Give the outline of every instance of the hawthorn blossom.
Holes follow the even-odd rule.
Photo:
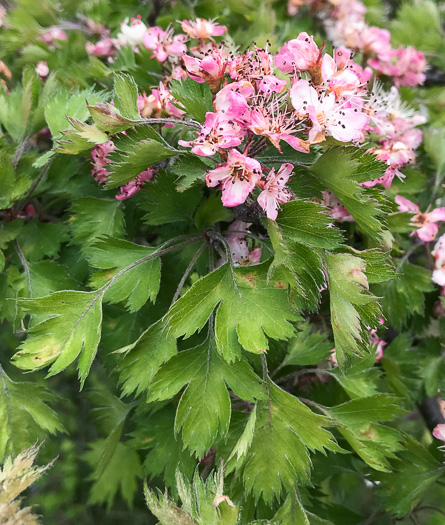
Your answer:
[[[187,52],[187,48],[184,42],[187,37],[183,34],[173,35],[174,30],[171,27],[164,31],[162,28],[156,26],[148,29],[143,36],[143,43],[147,49],[154,51],[152,58],[155,57],[160,62],[166,61],[169,56],[182,56]]]
[[[369,121],[369,116],[364,113],[357,108],[348,108],[340,103],[337,104],[333,93],[323,96],[319,96],[317,92],[307,80],[300,79],[294,83],[290,91],[292,104],[300,118],[308,117],[312,122],[312,127],[309,133],[309,141],[312,143],[317,143],[325,140],[325,134],[329,134],[339,141],[346,142],[361,140],[363,137],[363,131]]]
[[[143,171],[134,179],[121,187],[120,188],[120,194],[114,197],[118,200],[125,200],[131,197],[137,193],[141,189],[145,186],[145,182],[151,180],[154,174],[152,168],[147,168],[147,170]]]
[[[121,33],[117,34],[118,43],[123,46],[128,45],[135,47],[143,43],[144,34],[147,30],[147,28],[141,20],[141,16],[139,14],[137,18],[131,18],[131,22],[132,23],[128,24],[128,17],[121,25]]]
[[[111,38],[107,37],[100,40],[95,44],[88,42],[86,44],[86,50],[89,55],[99,57],[108,57],[113,56],[116,52],[116,40]]]
[[[218,152],[220,153],[227,148],[231,148],[241,144],[246,133],[245,129],[237,123],[233,121],[227,121],[225,116],[218,113],[207,112],[206,119],[197,138],[192,141],[187,141],[179,140],[178,143],[185,147],[191,147],[193,153],[202,156],[210,156]]]
[[[337,197],[331,192],[331,191],[327,190],[323,192],[323,199],[322,203],[329,209],[331,217],[339,222],[354,222],[355,220],[351,215],[341,203]]]
[[[268,107],[260,106],[254,107],[251,111],[251,125],[248,127],[257,135],[261,135],[267,137],[276,148],[281,152],[281,149],[279,144],[281,140],[285,141],[296,150],[305,153],[309,153],[309,144],[305,141],[293,135],[303,129],[296,120],[289,114],[275,110],[278,104],[276,102],[275,107],[270,105]]]
[[[239,81],[227,85],[216,94],[213,104],[215,111],[221,115],[221,120],[224,119],[228,121],[233,120],[244,126],[250,122],[250,110],[248,102],[248,99],[252,97],[255,91],[253,85],[247,81]]]
[[[232,56],[228,66],[228,70],[231,78],[237,80],[247,80],[250,82],[260,84],[263,79],[273,75],[275,69],[274,60],[274,56],[269,52],[268,45],[266,48],[262,48],[255,46],[254,50],[249,51],[237,57]]]
[[[50,49],[54,49],[58,45],[58,41],[66,41],[67,37],[66,33],[62,30],[58,28],[50,28],[50,29],[38,37],[37,40],[41,41],[47,45]]]
[[[244,203],[248,195],[254,188],[261,177],[261,168],[260,164],[257,160],[247,157],[233,148],[229,152],[227,161],[206,174],[206,182],[208,187],[220,186],[222,190],[222,201],[225,207],[233,207]]]
[[[445,287],[445,233],[438,240],[432,252],[435,262],[435,264],[432,276],[432,280],[441,287]]]
[[[276,174],[274,169],[271,169],[265,181],[261,181],[257,184],[262,190],[257,200],[258,204],[262,207],[269,219],[276,220],[278,213],[279,205],[288,202],[292,197],[292,192],[285,186],[293,169],[293,164],[286,163],[281,165],[281,166]]]
[[[220,85],[228,64],[227,56],[226,52],[219,48],[214,48],[202,58],[196,58],[185,54],[182,57],[187,72],[192,79],[199,83],[207,82],[213,92],[218,91]]]
[[[36,72],[39,76],[41,80],[45,80],[48,77],[49,73],[49,69],[48,64],[46,61],[39,61],[35,69]]]
[[[388,344],[377,335],[377,328],[371,329],[369,326],[368,328],[370,335],[370,344],[369,342],[371,348],[375,349],[376,357],[376,361],[380,361],[383,356],[383,348]],[[383,317],[378,319],[380,325],[384,325],[384,321]]]
[[[326,86],[326,89],[334,94],[336,100],[342,99],[344,97],[350,97],[358,95],[358,91],[362,84],[359,76],[353,69],[347,68],[347,64],[342,68],[338,67],[336,61],[330,55],[326,54],[323,57],[321,67],[321,71],[323,82],[323,86]]]
[[[304,32],[303,32],[298,35],[298,37],[287,42],[275,56],[275,64],[283,73],[293,73],[296,71],[309,71],[314,68],[321,59],[321,55],[319,50],[313,39],[313,37]]]
[[[369,64],[380,72],[391,77],[397,87],[404,86],[416,86],[423,83],[426,79],[424,72],[426,68],[426,63],[424,54],[411,46],[407,48],[401,46],[397,49],[393,49],[387,59],[370,59]]]
[[[148,118],[152,117],[155,118],[170,117],[181,118],[185,113],[174,105],[175,100],[174,98],[162,82],[160,82],[158,89],[152,89],[151,93],[148,97],[144,91],[143,95],[139,95],[137,101],[138,109],[142,118]],[[174,124],[165,124],[166,127],[172,127]]]
[[[241,266],[253,264],[257,264],[260,262],[261,254],[261,247],[257,247],[250,250],[245,238],[251,223],[247,223],[238,220],[231,223],[225,235],[225,237],[229,245],[232,261],[235,266]],[[221,264],[224,262],[222,259]]]
[[[427,242],[432,241],[437,235],[439,228],[437,224],[439,222],[445,221],[445,207],[439,207],[430,212],[421,213],[418,205],[401,196],[396,196],[395,201],[398,205],[399,210],[403,212],[409,212],[415,214],[411,220],[411,224],[419,228],[412,233],[418,236],[422,241]]]
[[[183,31],[191,38],[195,38],[201,40],[209,39],[213,40],[212,37],[215,36],[221,36],[227,32],[227,27],[215,24],[214,21],[202,19],[203,18],[197,18],[194,20],[183,20],[181,26]]]

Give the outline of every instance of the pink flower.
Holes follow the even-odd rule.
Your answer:
[[[250,82],[242,80],[244,81],[235,82],[227,85],[216,94],[213,104],[215,111],[219,113],[221,120],[235,120],[241,125],[247,125],[250,120],[250,111],[247,99],[251,98],[255,92],[254,88]]]
[[[67,37],[66,33],[62,30],[57,28],[50,28],[49,30],[38,37],[37,40],[44,42],[47,46],[51,48],[55,48],[57,44],[56,40],[57,41],[66,41]]]
[[[375,53],[379,59],[384,60],[390,57],[392,50],[390,42],[391,37],[389,31],[373,26],[365,26],[359,34],[360,44],[358,47],[366,53]]]
[[[317,63],[320,57],[320,52],[312,37],[304,32],[299,34],[297,38],[289,41],[282,47],[275,57],[275,64],[283,73],[293,73],[296,71],[307,71],[313,68]]]
[[[285,89],[288,82],[273,75],[266,75],[258,82],[257,86],[259,91],[264,93],[266,95],[273,93],[277,94],[282,93]]]
[[[261,247],[257,247],[250,250],[246,241],[242,239],[238,238],[230,238],[228,242],[232,259],[234,266],[242,266],[254,264],[258,264],[260,262],[261,254]]]
[[[152,117],[155,118],[168,117],[172,116],[181,119],[185,112],[176,107],[173,103],[177,101],[174,98],[162,82],[159,82],[159,89],[152,89],[151,95],[147,96],[145,93],[138,96],[138,108],[142,118],[148,118]],[[173,127],[173,124],[165,124],[166,127]]]
[[[405,177],[398,170],[396,167],[388,166],[383,176],[373,180],[361,183],[362,186],[367,187],[373,187],[378,184],[382,184],[386,189],[390,188],[393,180],[396,175],[400,178]]]
[[[261,176],[261,168],[260,163],[256,160],[248,157],[233,149],[229,151],[227,162],[210,171],[206,176],[206,180],[207,186],[211,187],[220,186],[222,190],[222,201],[225,206],[232,207],[242,204],[246,199],[248,195],[254,188]]]
[[[445,286],[445,233],[438,240],[432,252],[432,254],[435,260],[435,265],[434,270],[432,276],[432,280],[436,283],[441,286]]]
[[[213,22],[213,21],[200,18],[195,19],[197,20],[186,20],[182,21],[182,30],[191,38],[195,38],[201,40],[207,39],[209,38],[213,40],[211,37],[216,36],[221,36],[227,32],[227,27],[218,25]]]
[[[389,57],[385,60],[379,59],[370,59],[369,64],[380,72],[388,76],[392,77],[394,82],[397,87],[404,86],[416,86],[423,83],[426,77],[424,73],[426,66],[424,54],[411,46],[404,48],[401,46],[397,49],[393,49]]]
[[[104,38],[100,40],[95,44],[88,42],[86,44],[86,50],[89,55],[99,57],[106,57],[113,56],[116,52],[115,44],[115,40],[110,38]]]
[[[202,156],[210,156],[216,153],[220,153],[227,148],[231,148],[241,144],[246,133],[244,128],[234,121],[227,121],[224,115],[217,113],[213,113],[207,112],[206,119],[197,138],[192,141],[188,141],[179,140],[178,143],[185,147],[191,147],[193,153]]]
[[[274,65],[274,56],[268,51],[268,45],[265,49],[255,46],[254,51],[249,51],[240,56],[236,57],[230,61],[228,68],[231,78],[240,80],[243,79],[253,82],[260,83],[263,78],[273,75],[275,66]]]
[[[187,72],[192,79],[199,83],[207,82],[213,92],[217,92],[219,88],[228,63],[226,53],[217,48],[215,48],[201,59],[185,55],[182,56]]]
[[[445,442],[445,424],[437,424],[432,433],[435,438],[437,439]]]
[[[128,45],[133,46],[133,47],[143,43],[143,38],[147,28],[140,18],[141,18],[139,14],[137,18],[131,18],[131,23],[132,24],[128,25],[128,17],[121,25],[121,33],[118,34],[117,37],[119,44],[123,46]]]
[[[101,183],[107,182],[106,181],[110,172],[106,168],[108,161],[108,155],[116,149],[114,144],[111,140],[104,143],[96,146],[92,149],[91,154],[93,161],[93,165],[91,171],[91,173],[95,180]]]
[[[41,80],[44,80],[49,74],[49,69],[48,65],[46,61],[39,61],[35,69],[36,73],[39,75]]]
[[[418,236],[422,241],[427,242],[432,241],[436,236],[439,229],[437,222],[445,221],[445,207],[439,207],[430,212],[421,213],[418,205],[401,196],[396,196],[395,201],[398,205],[399,210],[403,212],[409,212],[415,214],[411,221],[412,224],[418,228],[412,233]]]
[[[152,180],[154,174],[152,168],[147,168],[147,170],[143,171],[137,177],[120,188],[120,194],[115,197],[116,199],[121,200],[125,200],[135,195],[138,191],[144,187],[146,181]]]
[[[293,169],[293,165],[288,163],[282,164],[276,175],[274,169],[271,169],[265,181],[257,183],[263,191],[262,191],[257,200],[258,204],[265,210],[266,214],[269,219],[276,220],[278,214],[279,204],[286,203],[291,199],[292,195],[291,191],[285,186]]]
[[[326,207],[330,209],[330,213],[331,217],[339,222],[354,222],[355,220],[332,192],[328,190],[323,192],[323,203]]]
[[[175,56],[182,56],[187,52],[187,48],[184,43],[186,38],[185,35],[181,34],[173,36],[174,29],[169,28],[165,31],[156,26],[148,29],[143,36],[143,43],[147,49],[154,51],[152,57],[156,57],[159,62],[165,62],[170,55]]]
[[[275,103],[271,103],[265,107],[259,106],[254,107],[251,111],[251,125],[248,127],[257,135],[261,135],[267,137],[276,148],[281,152],[281,149],[279,144],[281,140],[285,141],[296,150],[305,153],[309,153],[309,144],[305,141],[293,135],[303,129],[299,126],[299,122],[291,115],[278,111],[278,103],[276,100]]]
[[[334,93],[336,100],[340,99],[347,96],[351,97],[357,94],[361,84],[359,76],[353,69],[343,68],[339,68],[333,58],[326,53],[323,57],[321,67],[322,78],[324,84],[330,92]]]
[[[312,143],[317,143],[324,140],[325,134],[329,134],[339,141],[346,142],[361,140],[363,136],[363,131],[369,121],[369,116],[357,108],[346,108],[342,103],[336,103],[334,94],[330,93],[320,99],[318,93],[310,84],[307,80],[300,80],[295,82],[290,91],[292,103],[300,117],[308,116],[312,122],[313,125],[309,133],[309,141]]]

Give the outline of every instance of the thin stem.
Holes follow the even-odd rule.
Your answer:
[[[23,266],[27,281],[29,291],[31,298],[32,296],[32,286],[31,282],[29,265],[17,240],[15,240],[15,245],[17,253]]]
[[[13,160],[13,166],[15,172],[20,159],[24,151],[28,144],[28,138],[26,138],[22,140],[17,149]]]
[[[265,355],[264,351],[261,355],[262,364],[263,376],[263,380],[265,384],[267,394],[269,399],[268,398],[269,416],[269,423],[271,427],[272,425],[272,408],[270,398],[270,393],[269,380],[270,380],[269,376],[266,353]]]
[[[200,130],[202,125],[195,121],[191,120],[184,120],[172,118],[147,118],[147,119],[136,121],[135,120],[134,125],[141,125],[164,124],[176,124],[180,125],[194,129]]]
[[[417,243],[412,245],[407,251],[400,261],[396,269],[396,273],[398,273],[403,265],[417,248],[423,245],[425,243],[422,241],[417,242]]]
[[[419,506],[416,510],[415,508],[415,512],[417,512],[425,510],[431,510],[439,513],[445,516],[445,511],[437,507],[430,505],[424,505],[420,507]]]
[[[317,403],[316,402],[305,398],[299,397],[298,399],[303,403],[310,405],[317,409],[324,414],[329,416],[329,414],[325,407]]]
[[[179,283],[171,304],[172,306],[176,302],[179,297],[183,287],[189,275],[201,254],[202,254],[207,244],[202,244],[199,248],[190,262],[181,279]]]
[[[16,214],[23,210],[31,200],[32,196],[45,175],[48,171],[51,164],[50,161],[41,171],[40,173],[33,183],[26,196],[18,203],[17,202],[17,207],[14,207],[14,213]]]
[[[312,368],[314,369],[304,369],[293,372],[286,375],[276,380],[277,383],[283,383],[290,379],[295,378],[306,375],[322,373],[323,371],[317,368]],[[272,376],[276,375],[278,371],[283,367],[281,366],[280,366],[273,372]]]

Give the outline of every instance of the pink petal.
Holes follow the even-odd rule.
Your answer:
[[[237,178],[232,178],[225,180],[222,184],[222,203],[227,207],[233,207],[244,203],[252,188],[250,181],[241,181]]]
[[[445,207],[440,207],[435,209],[431,212],[426,214],[430,222],[438,222],[445,221]]]
[[[415,233],[419,238],[420,239],[425,242],[429,242],[433,240],[436,236],[439,229],[436,223],[430,223],[415,231]]]
[[[416,213],[416,214],[420,212],[419,206],[416,204],[401,196],[395,196],[395,201],[398,205],[399,210],[403,212],[409,212]]]

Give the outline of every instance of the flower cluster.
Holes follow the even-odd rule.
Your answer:
[[[205,120],[195,138],[178,141],[179,145],[190,149],[193,154],[212,158],[217,164],[205,176],[206,186],[221,190],[223,206],[234,207],[255,201],[269,219],[276,220],[281,205],[296,197],[287,185],[294,167],[289,161],[273,168],[266,166],[258,155],[268,147],[274,147],[281,154],[284,143],[303,155],[330,137],[345,144],[368,143],[368,151],[388,167],[381,178],[361,183],[369,187],[380,183],[389,188],[395,176],[404,177],[400,170],[415,159],[415,151],[422,139],[422,133],[417,127],[425,122],[425,118],[403,103],[396,87],[386,90],[378,79],[368,88],[372,70],[354,61],[352,49],[362,51],[367,57],[381,60],[392,55],[389,33],[363,24],[364,8],[360,2],[336,2],[330,32],[335,41],[343,40],[349,47],[339,46],[331,56],[316,44],[313,37],[304,32],[286,43],[275,53],[271,52],[269,44],[264,48],[255,46],[243,52],[237,52],[214,39],[226,33],[227,28],[209,20],[188,20],[180,22],[183,33],[175,34],[173,28],[146,27],[139,16],[121,24],[121,33],[113,41],[106,30],[98,31],[102,38],[89,52],[109,58],[117,46],[132,45],[136,51],[142,46],[152,51],[152,58],[162,64],[164,78],[147,96],[145,92],[138,97],[138,108],[142,118],[167,118],[182,119],[185,115],[169,90],[171,80],[189,78],[198,83],[207,83],[213,95],[213,110],[206,113]],[[417,228],[414,234],[423,240],[432,240],[438,232],[436,214],[421,214],[418,209],[409,208],[415,215],[412,222]],[[102,183],[107,179],[107,156],[114,146],[107,143],[93,149],[93,176]],[[332,192],[325,192],[322,199],[336,221],[353,221],[352,217]],[[149,170],[121,189],[120,199],[133,195],[154,174]],[[242,236],[233,241],[237,243],[235,259],[253,261],[257,256],[250,253]],[[347,31],[345,24],[351,17],[356,21]],[[172,128],[174,123],[163,123]]]
[[[390,33],[386,30],[373,26],[369,26],[365,21],[366,8],[360,0],[289,0],[288,7],[288,15],[295,15],[302,5],[309,5],[322,21],[329,39],[337,46],[346,46],[355,51],[360,51],[365,59],[378,73],[391,77],[396,86],[415,86],[424,82],[426,64],[424,55],[411,46],[407,48],[402,47],[392,48],[390,41]]]
[[[413,231],[413,235],[415,235],[421,240],[425,242],[432,241],[437,235],[439,228],[437,223],[445,221],[445,207],[440,207],[435,209],[430,212],[426,212],[422,213],[418,205],[401,196],[396,196],[395,200],[400,211],[405,212],[412,213],[413,217],[410,223],[418,229]]]

